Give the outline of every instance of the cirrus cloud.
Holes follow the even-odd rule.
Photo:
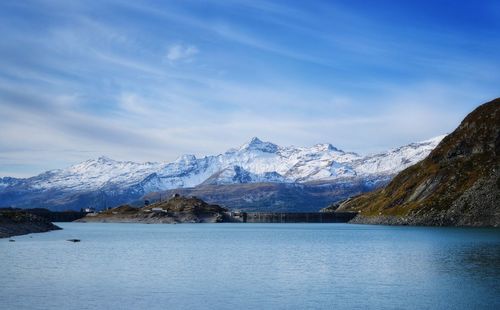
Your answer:
[[[193,45],[174,44],[169,47],[167,53],[166,57],[169,61],[174,62],[183,60],[186,61],[191,61],[195,55],[199,53],[199,51],[197,47]]]

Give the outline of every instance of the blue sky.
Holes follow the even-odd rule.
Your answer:
[[[147,161],[169,161],[185,153],[200,155],[220,153],[255,136],[282,145],[304,146],[327,142],[349,151],[372,153],[452,131],[464,116],[478,105],[500,95],[500,1],[310,1],[0,1],[0,176],[28,176],[102,155],[122,160]]]

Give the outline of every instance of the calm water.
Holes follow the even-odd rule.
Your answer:
[[[488,229],[422,228],[349,225],[345,224],[193,224],[171,225],[60,223],[64,230],[42,234],[15,237],[16,243],[0,238],[0,309],[367,309],[500,309],[500,230]],[[64,240],[77,237],[83,242],[73,243]]]

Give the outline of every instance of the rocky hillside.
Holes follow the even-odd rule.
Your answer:
[[[62,229],[57,226],[53,224],[48,220],[44,218],[25,212],[14,210],[2,210],[0,213],[0,238],[11,237],[11,236],[28,234],[31,233],[46,232],[52,230]]]
[[[156,201],[163,197],[169,197],[175,193],[187,196],[196,196],[210,203],[217,203],[237,210],[251,212],[316,212],[333,201],[342,200],[351,196],[366,192],[387,184],[390,179],[378,177],[373,179],[350,178],[335,182],[322,181],[302,183],[255,183],[219,185],[205,184],[192,188],[171,190],[149,193],[135,204],[140,205],[145,200]]]
[[[455,131],[443,139],[439,145],[422,161],[402,171],[384,188],[355,197],[341,204],[337,210],[361,212],[353,221],[361,223],[450,226],[500,226],[500,98],[480,106],[467,116]]]
[[[76,221],[80,222],[126,222],[149,223],[212,223],[224,221],[225,213],[228,210],[217,205],[209,204],[198,198],[194,197],[186,197],[175,195],[169,199],[140,208],[136,208],[128,205],[125,205],[102,212],[96,215],[90,214]]]

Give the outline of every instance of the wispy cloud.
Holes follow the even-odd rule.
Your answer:
[[[449,16],[434,20],[415,20],[413,16],[421,11],[442,13],[449,9],[423,2],[424,8],[415,8],[411,14],[403,9],[393,16],[381,18],[384,11],[370,5],[366,8],[332,2],[292,3],[283,4],[265,1],[213,1],[208,5],[195,2],[159,2],[81,1],[63,2],[43,0],[33,5],[11,2],[0,2],[0,175],[25,176],[104,154],[119,159],[143,161],[170,161],[183,153],[216,154],[256,136],[285,145],[310,145],[320,142],[330,142],[343,149],[365,153],[377,151],[449,132],[475,106],[498,95],[500,60],[495,52],[500,45],[499,37],[487,35],[499,30],[497,11],[483,10],[479,21],[462,30],[464,21]]]
[[[195,55],[199,53],[199,51],[197,47],[193,45],[174,44],[169,47],[167,51],[166,57],[169,61],[174,62],[182,60],[185,61],[191,61]]]

